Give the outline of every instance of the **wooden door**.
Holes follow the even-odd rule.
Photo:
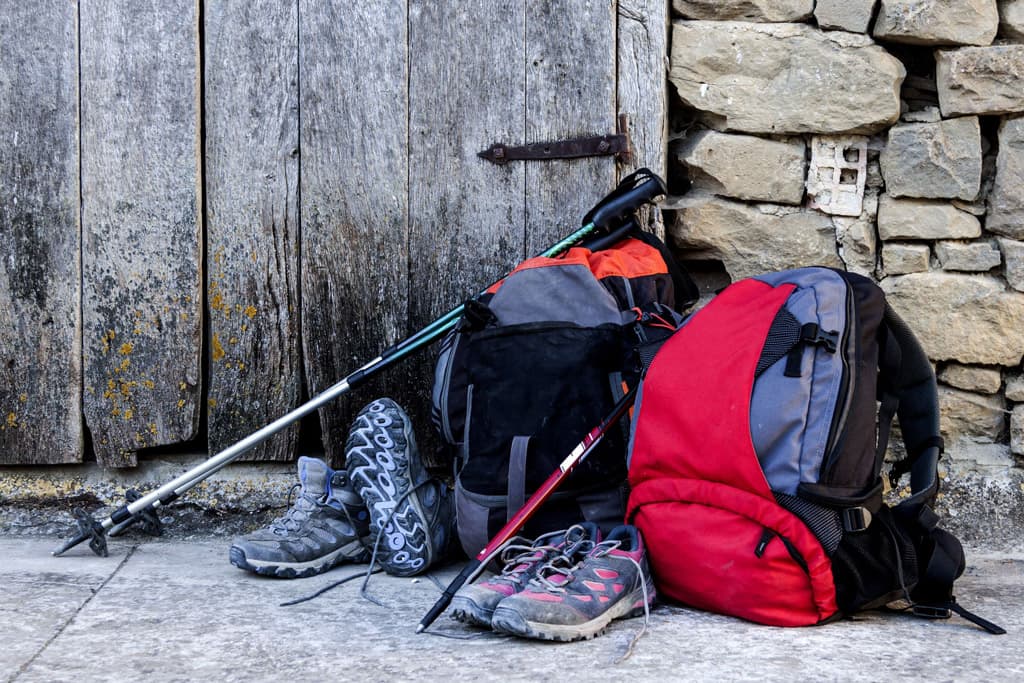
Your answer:
[[[0,295],[13,303],[0,324],[0,462],[71,462],[83,458],[83,433],[103,465],[129,466],[151,446],[219,451],[324,389],[577,227],[584,212],[635,165],[664,171],[667,3],[650,0],[498,0],[488,3],[424,0],[354,3],[337,0],[165,0],[66,2],[47,0],[28,10],[0,10],[3,32],[25,38],[0,44],[3,73],[49,50],[19,81],[0,80],[0,179]],[[323,451],[338,464],[354,411],[374,397],[388,394],[408,406],[425,434],[432,354],[425,354],[320,411]],[[476,155],[496,141],[512,145],[616,132],[619,114],[628,114],[634,155],[630,166],[609,157],[491,164]],[[257,449],[249,457],[284,460],[315,444],[292,427]],[[33,125],[44,111],[52,126]]]

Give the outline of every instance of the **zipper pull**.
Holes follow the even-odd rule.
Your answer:
[[[756,557],[761,558],[764,554],[768,545],[775,536],[775,532],[766,527],[763,530],[762,534],[754,552]]]

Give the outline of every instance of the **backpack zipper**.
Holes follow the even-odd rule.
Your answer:
[[[825,456],[819,476],[819,481],[827,481],[830,476],[842,445],[842,438],[852,399],[851,390],[855,385],[852,375],[855,369],[851,367],[847,351],[851,332],[857,323],[853,297],[853,287],[843,278],[845,288],[846,310],[846,321],[838,350],[841,361],[841,377],[838,395],[841,399],[841,403],[834,412],[830,426],[826,443]]]
[[[774,538],[778,538],[784,545],[791,558],[800,566],[803,571],[809,575],[809,569],[806,561],[798,550],[789,539],[782,535],[767,527],[764,527],[760,538],[754,552],[756,557],[762,558],[769,544]]]

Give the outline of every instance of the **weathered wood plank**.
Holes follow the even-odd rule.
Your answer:
[[[129,3],[112,0],[95,0],[81,5],[81,144],[82,168],[84,411],[99,461],[108,466],[133,465],[138,448],[184,441],[195,436],[200,411],[201,277],[198,106],[198,0],[141,0]]]
[[[531,143],[616,132],[615,87],[615,0],[545,0],[528,3],[526,22],[526,142]],[[579,159],[526,162],[526,249],[529,254],[537,253],[578,227],[585,212],[615,185],[616,169],[613,157],[595,157]]]
[[[300,80],[302,236],[302,329],[306,374],[311,395],[318,394],[377,355],[405,335],[408,297],[407,269],[408,251],[407,9],[405,0],[392,0],[370,3],[300,0]],[[362,388],[356,396],[327,405],[320,413],[326,454],[333,463],[340,463],[353,411],[383,390],[382,382]]]
[[[668,105],[666,80],[668,47],[669,5],[665,0],[618,0],[617,43],[617,101],[618,111],[628,116],[629,130],[633,148],[633,159],[629,166],[622,169],[623,174],[641,167],[647,167],[665,178],[667,173],[667,135]],[[645,219],[648,226],[664,239],[664,224],[659,210],[647,212]]]
[[[66,463],[82,460],[83,434],[81,415],[80,284],[78,195],[77,6],[62,0],[46,0],[35,3],[9,3],[0,14],[0,135],[0,385],[0,464]]]
[[[209,328],[208,446],[213,454],[296,407],[301,389],[299,334],[298,249],[299,245],[298,206],[299,147],[298,125],[298,0],[256,0],[244,3],[221,0],[205,4],[205,154],[207,233],[207,293]],[[246,458],[286,460],[294,456],[298,426],[283,431],[248,454]]]
[[[475,156],[493,143],[521,144],[525,136],[524,113],[525,0],[503,0],[491,3],[415,0],[410,3],[410,239],[409,273],[411,331],[431,321],[503,275],[524,256],[524,168],[521,162],[497,166]],[[430,434],[427,405],[435,355],[432,351],[411,364],[411,377],[421,399],[411,407],[421,433]]]

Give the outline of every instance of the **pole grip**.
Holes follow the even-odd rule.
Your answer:
[[[661,178],[647,169],[641,169],[623,180],[617,188],[589,212],[583,223],[591,223],[600,230],[609,230],[618,227],[631,218],[636,210],[645,204],[654,203],[658,198],[667,194],[667,187]]]

